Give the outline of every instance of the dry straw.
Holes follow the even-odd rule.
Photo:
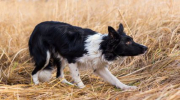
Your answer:
[[[80,100],[93,99],[107,100],[111,99],[120,100],[179,100],[180,98],[180,26],[180,0],[102,0],[35,0],[1,0],[0,3],[0,74],[0,99],[5,99],[10,100],[15,99],[45,99]],[[143,44],[149,47],[149,49],[146,55],[135,57],[128,57],[121,65],[117,64],[110,65],[110,68],[113,74],[126,84],[138,86],[138,89],[133,91],[123,91],[103,82],[103,80],[96,76],[91,72],[81,71],[81,77],[86,86],[84,89],[79,89],[75,86],[71,86],[61,83],[59,79],[56,79],[54,74],[50,82],[43,83],[36,85],[32,84],[31,74],[34,64],[28,52],[27,46],[29,37],[34,27],[39,23],[48,20],[63,21],[77,26],[90,28],[102,33],[107,33],[107,26],[112,26],[117,28],[119,23],[123,23],[125,27],[125,31],[130,35],[133,36],[135,41]],[[66,79],[72,82],[69,72],[68,67],[65,70]]]

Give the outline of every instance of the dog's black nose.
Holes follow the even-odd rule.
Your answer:
[[[144,46],[143,47],[143,52],[147,51],[148,47]]]

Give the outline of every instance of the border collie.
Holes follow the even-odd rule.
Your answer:
[[[40,23],[36,26],[30,37],[29,44],[29,48],[30,54],[35,62],[35,68],[32,73],[33,82],[36,84],[50,80],[53,69],[57,66],[57,73],[56,78],[62,78],[62,83],[73,84],[69,82],[64,78],[63,70],[67,63],[71,73],[72,78],[77,86],[80,88],[84,88],[85,86],[81,80],[78,68],[83,67],[89,68],[93,69],[94,73],[102,78],[109,83],[119,88],[124,89],[136,89],[136,86],[130,86],[126,85],[121,82],[108,70],[108,63],[114,61],[120,58],[123,58],[127,56],[135,56],[140,54],[144,54],[147,50],[147,47],[134,42],[132,38],[124,33],[124,29],[121,23],[117,31],[109,25],[108,30],[108,34],[101,34],[92,30],[87,28],[83,28],[75,26],[61,22],[48,21]]]

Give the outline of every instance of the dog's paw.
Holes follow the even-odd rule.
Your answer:
[[[130,90],[136,90],[138,88],[135,86],[124,86],[126,87],[122,87],[121,89],[126,91],[127,89],[127,91]]]
[[[34,82],[34,85],[39,85],[39,82]]]
[[[77,87],[81,89],[87,86],[84,85],[83,86],[79,86]]]
[[[34,85],[38,85],[39,83],[39,81],[33,81]]]
[[[61,79],[63,80],[61,82],[68,85],[72,85],[73,87],[74,84],[70,82],[65,79]]]
[[[77,82],[77,87],[82,89],[83,88],[86,86],[82,83],[84,82],[79,82],[78,84]]]

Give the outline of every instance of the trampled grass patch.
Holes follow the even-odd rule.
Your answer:
[[[0,99],[58,99],[66,100],[70,99],[75,100],[98,99],[102,100],[106,99],[119,100],[152,100],[156,99],[161,100],[180,100],[180,5],[180,0],[28,0],[1,0],[0,3]],[[121,81],[127,84],[138,86],[138,89],[133,91],[123,91],[112,86],[102,80],[91,72],[87,71],[81,71],[81,77],[86,86],[85,88],[79,89],[76,87],[60,83],[61,80],[55,78],[55,73],[51,81],[35,85],[32,83],[31,74],[34,64],[31,57],[29,55],[28,46],[27,46],[30,35],[36,25],[43,21],[52,21],[50,20],[66,22],[77,26],[90,28],[98,32],[106,34],[108,26],[118,27],[119,23],[124,23],[126,33],[134,38],[136,42],[146,45],[149,49],[145,55],[127,58],[121,65],[115,64],[110,65],[110,68],[113,74],[118,77]],[[67,80],[72,81],[67,66],[65,69],[65,76]]]

